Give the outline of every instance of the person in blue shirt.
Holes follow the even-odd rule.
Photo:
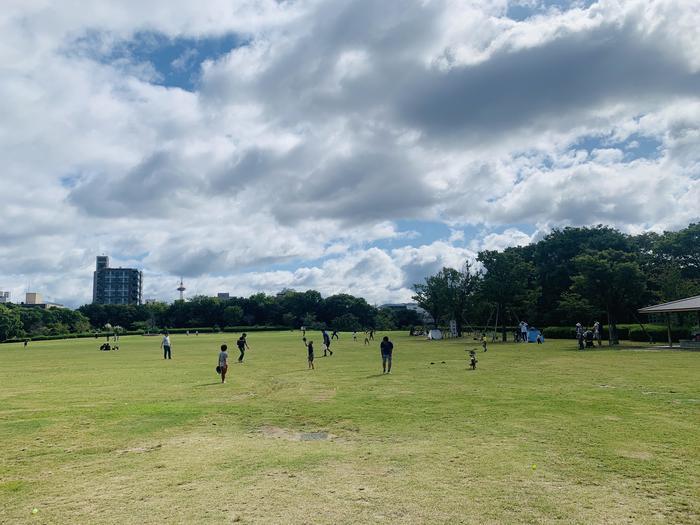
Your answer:
[[[324,356],[328,356],[326,352],[330,353],[331,357],[333,355],[333,351],[329,349],[331,345],[331,340],[326,331],[322,330],[323,341],[324,345]]]

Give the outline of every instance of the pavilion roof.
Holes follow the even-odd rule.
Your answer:
[[[659,304],[639,309],[640,313],[650,314],[657,313],[668,313],[685,312],[700,311],[700,295]]]

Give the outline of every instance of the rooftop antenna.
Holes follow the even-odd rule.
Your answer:
[[[177,290],[180,294],[180,300],[183,301],[184,301],[184,293],[186,289],[183,283],[183,281],[182,276],[180,282],[178,289],[177,287]]]

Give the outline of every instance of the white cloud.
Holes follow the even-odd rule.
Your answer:
[[[568,9],[546,9],[522,22],[505,18],[508,1],[449,0],[390,2],[359,0],[278,2],[217,0],[201,5],[183,1],[9,2],[0,11],[0,147],[3,212],[0,216],[0,286],[20,290],[31,280],[51,299],[76,303],[89,300],[93,256],[102,251],[147,269],[149,294],[173,294],[169,281],[182,273],[202,292],[226,285],[242,292],[285,287],[317,287],[325,293],[347,290],[375,301],[408,299],[410,285],[444,265],[460,265],[480,248],[494,249],[529,242],[522,225],[541,231],[560,225],[608,223],[628,231],[681,227],[700,217],[697,205],[700,171],[700,15],[693,0],[605,0]],[[137,54],[109,63],[109,51],[143,31],[196,40],[237,33],[246,44],[216,59],[204,60],[195,92],[153,84],[159,71]],[[445,242],[424,238],[421,245],[380,250],[377,241],[420,242],[397,230],[401,220],[446,222],[453,230]],[[188,48],[171,63],[176,70],[203,58]],[[475,239],[463,239],[462,226],[482,228]],[[645,138],[659,145],[652,155],[645,152]],[[290,271],[264,270],[281,264]]]

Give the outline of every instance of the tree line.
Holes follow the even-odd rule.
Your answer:
[[[440,325],[454,318],[461,333],[465,324],[497,326],[505,338],[507,327],[517,325],[522,319],[535,326],[553,326],[572,325],[578,322],[590,327],[596,319],[609,325],[611,341],[616,342],[616,324],[641,322],[636,313],[637,309],[650,304],[669,301],[700,294],[700,224],[692,224],[681,231],[628,235],[608,226],[584,228],[570,227],[553,231],[538,242],[525,246],[508,248],[502,251],[485,250],[478,253],[477,264],[465,264],[461,269],[445,268],[414,286],[416,302],[429,312],[435,324]],[[692,324],[697,320],[689,315],[683,321]]]
[[[579,322],[590,326],[596,319],[614,328],[617,323],[637,322],[636,309],[642,306],[700,294],[700,224],[692,224],[680,231],[629,235],[607,226],[556,229],[534,244],[497,251],[486,250],[478,253],[477,261],[459,268],[446,268],[414,285],[414,300],[427,311],[436,325],[444,326],[454,318],[460,333],[468,326],[498,326],[502,333],[523,319],[535,326],[567,326]],[[284,290],[274,295],[260,293],[247,297],[216,298],[200,296],[184,301],[138,305],[83,305],[76,311],[65,309],[44,310],[9,304],[0,306],[0,340],[88,332],[101,329],[107,324],[129,330],[153,331],[165,328],[213,328],[263,326],[329,328],[345,331],[372,328],[386,330],[422,325],[424,320],[414,311],[379,308],[349,294],[337,294],[325,298],[317,291]]]
[[[0,306],[0,340],[18,338],[80,333],[86,333],[102,329],[107,325],[129,331],[136,330],[150,332],[166,329],[191,329],[204,328],[217,330],[229,327],[264,327],[297,328],[303,325],[311,329],[330,328],[343,331],[370,329],[390,330],[423,324],[423,320],[414,310],[379,308],[368,303],[365,299],[346,294],[337,294],[324,298],[318,291],[308,290],[303,292],[287,289],[275,295],[260,293],[247,297],[234,297],[222,299],[200,295],[186,301],[176,301],[171,304],[160,302],[138,305],[114,305],[86,304],[76,310],[60,309],[43,310],[11,304]]]

